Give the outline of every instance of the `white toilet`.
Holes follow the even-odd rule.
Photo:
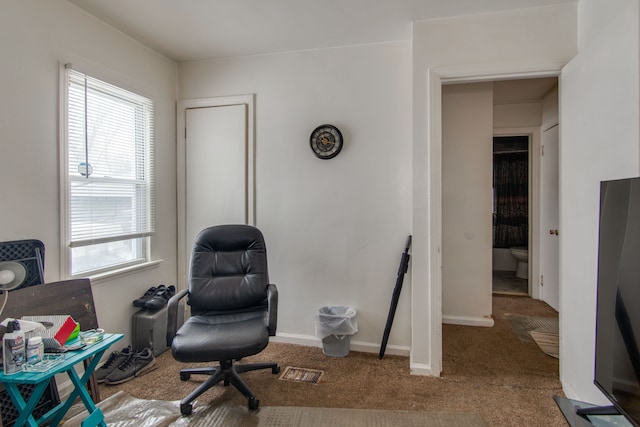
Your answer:
[[[517,260],[516,277],[524,279],[528,279],[528,247],[511,247],[510,250],[511,255]]]

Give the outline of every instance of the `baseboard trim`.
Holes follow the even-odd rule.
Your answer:
[[[312,336],[297,334],[277,333],[276,337],[271,337],[270,340],[274,342],[278,342],[283,343],[301,345],[311,347],[322,347],[322,342],[316,337]]]
[[[439,373],[437,374],[434,373],[431,367],[431,365],[416,363],[410,363],[410,374],[412,375],[423,376],[439,376]]]
[[[277,342],[322,348],[322,341],[318,338],[314,336],[298,334],[278,333],[275,337],[271,337],[272,342]],[[350,350],[355,351],[371,353],[379,353],[380,349],[380,344],[354,340],[351,340],[350,345]],[[410,352],[410,347],[406,346],[388,345],[385,350],[385,355],[390,355],[409,356]]]
[[[494,326],[494,322],[493,318],[487,317],[456,316],[443,315],[442,318],[443,323],[450,324],[469,326],[492,327]]]
[[[381,344],[377,343],[373,343],[351,340],[351,350],[372,353],[379,354]],[[391,345],[387,345],[385,349],[385,355],[393,355],[404,356],[408,357],[410,354],[410,347],[406,346]]]

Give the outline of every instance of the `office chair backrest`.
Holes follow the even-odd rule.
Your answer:
[[[189,278],[189,295],[188,302],[194,315],[200,312],[241,311],[266,305],[268,278],[266,250],[263,235],[257,228],[246,225],[222,225],[207,228],[200,232],[196,239],[192,255]]]

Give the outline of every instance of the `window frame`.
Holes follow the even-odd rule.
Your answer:
[[[60,245],[61,249],[60,264],[61,276],[71,278],[90,277],[93,283],[116,276],[156,266],[162,260],[153,260],[152,253],[155,230],[153,225],[155,214],[155,204],[153,200],[155,196],[155,158],[154,143],[155,123],[152,118],[150,133],[150,142],[146,143],[145,149],[149,154],[148,162],[143,166],[149,173],[151,200],[147,214],[152,217],[151,232],[141,237],[133,237],[124,241],[142,245],[140,258],[100,268],[91,269],[72,275],[72,256],[73,246],[71,242],[71,180],[69,168],[69,143],[68,139],[69,101],[67,84],[68,80],[67,69],[84,74],[91,78],[96,79],[120,89],[150,100],[155,111],[155,100],[139,89],[137,84],[123,83],[123,79],[101,71],[95,71],[60,62],[59,66],[60,110],[59,164],[60,170]]]

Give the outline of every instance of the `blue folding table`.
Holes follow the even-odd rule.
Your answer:
[[[123,338],[124,334],[105,334],[103,340],[77,351],[64,352],[65,358],[49,369],[43,372],[23,372],[7,375],[0,372],[0,381],[5,387],[8,394],[19,412],[19,416],[16,420],[14,426],[19,427],[26,425],[31,426],[37,426],[48,422],[53,426],[57,426],[78,397],[82,400],[89,414],[82,426],[91,427],[106,426],[103,413],[95,404],[87,390],[86,385],[106,350],[113,344]],[[43,394],[53,376],[62,373],[67,373],[75,388],[65,401],[53,408],[36,420],[33,415],[33,411]],[[35,386],[26,402],[17,386],[21,384],[31,384]],[[92,359],[85,366],[85,370],[81,378],[77,372],[75,366],[88,359]]]

